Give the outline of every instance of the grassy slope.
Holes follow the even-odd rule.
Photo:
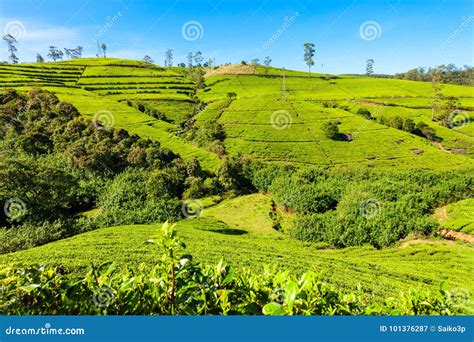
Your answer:
[[[474,235],[474,199],[467,199],[454,203],[450,204],[444,207],[438,209],[435,215],[442,227],[445,228],[469,234]]]
[[[203,100],[211,103],[205,111],[198,115],[198,123],[214,118],[223,123],[227,133],[226,146],[230,153],[250,154],[259,159],[270,161],[284,161],[302,165],[366,164],[378,167],[409,167],[443,168],[466,167],[473,163],[471,159],[444,151],[425,139],[371,121],[354,114],[358,107],[355,103],[365,102],[374,97],[426,98],[430,93],[431,84],[427,83],[395,80],[346,77],[328,80],[323,77],[309,77],[291,74],[285,78],[285,85],[280,77],[265,77],[250,75],[230,75],[209,77],[207,81],[209,88],[200,95]],[[446,148],[457,148],[464,153],[473,154],[474,138],[460,130],[451,130],[433,123]],[[328,140],[320,128],[321,124],[329,119],[340,121],[340,132],[351,134],[354,138],[352,142]],[[393,107],[376,107],[378,111],[373,116],[378,116],[390,110],[398,115],[400,110],[417,121],[421,120],[428,121],[429,115],[426,109],[411,109]],[[463,99],[471,99],[473,88],[447,85],[443,89],[445,94],[459,96]],[[283,113],[282,117],[292,124],[280,131],[272,126],[272,115],[276,112]],[[335,108],[324,108],[323,101],[334,100],[344,104],[349,104],[349,111]],[[235,92],[238,98],[225,108],[223,101],[228,92]],[[414,151],[423,152],[415,155]]]
[[[190,82],[182,76],[179,68],[168,69],[156,68],[142,62],[111,59],[82,59],[67,62],[38,64],[22,64],[15,66],[0,66],[0,88],[14,87],[19,90],[26,90],[34,86],[40,86],[45,89],[55,92],[62,101],[70,102],[77,107],[81,114],[91,117],[99,111],[109,111],[113,116],[115,127],[124,128],[143,137],[159,140],[162,145],[179,154],[186,159],[194,157],[199,159],[204,168],[215,171],[219,164],[219,158],[215,154],[192,145],[177,136],[173,133],[177,126],[151,117],[119,101],[136,99],[151,98],[158,102],[162,99],[167,105],[170,101],[183,102],[185,106],[189,106],[190,97],[185,93],[177,93],[183,89],[172,89],[172,87],[189,87]],[[98,82],[101,83],[101,88],[95,91]],[[114,94],[107,95],[107,91]]]
[[[256,70],[260,75],[221,75],[206,78],[208,87],[199,96],[210,105],[198,118],[198,123],[215,117],[224,124],[227,134],[226,144],[227,152],[249,154],[258,159],[277,162],[291,162],[300,166],[312,165],[365,164],[381,168],[394,167],[415,167],[449,169],[468,166],[473,160],[454,153],[463,153],[472,157],[474,152],[473,125],[466,125],[456,130],[444,128],[430,120],[428,110],[431,87],[429,83],[400,80],[314,74],[309,78],[306,73],[258,66]],[[0,66],[0,88],[15,87],[23,90],[35,85],[45,87],[58,93],[61,98],[76,105],[83,114],[90,116],[100,110],[107,110],[113,113],[116,126],[144,136],[159,140],[163,145],[180,154],[185,158],[197,157],[206,169],[215,170],[221,162],[215,154],[192,145],[175,135],[177,125],[154,119],[120,102],[138,99],[147,101],[162,112],[172,121],[183,119],[188,111],[192,85],[182,68],[165,69],[142,62],[129,60],[90,58],[55,63],[8,65]],[[367,101],[397,105],[370,107],[374,115],[399,115],[424,121],[435,128],[442,139],[442,146],[436,146],[421,138],[370,121],[353,114],[358,107],[367,105]],[[340,121],[340,132],[351,134],[354,138],[352,142],[328,140],[320,129],[321,123],[329,119]],[[458,96],[462,105],[468,108],[474,99],[471,87],[444,85],[443,94]],[[287,129],[277,130],[271,126],[271,114],[281,110],[288,111],[292,124]],[[322,101],[334,100],[351,105],[351,111],[322,107]],[[237,92],[237,100],[225,109],[218,108],[225,102],[228,92]]]
[[[405,290],[411,287],[437,289],[440,281],[447,280],[449,288],[462,287],[474,291],[474,282],[471,276],[474,253],[473,247],[467,244],[437,240],[386,249],[380,251],[369,247],[357,247],[338,250],[318,250],[315,245],[290,239],[277,232],[270,231],[270,221],[261,218],[268,217],[269,199],[263,195],[256,194],[225,201],[213,207],[205,209],[202,218],[180,221],[177,226],[178,233],[188,246],[187,253],[191,253],[197,260],[216,264],[222,256],[228,262],[241,268],[261,269],[263,264],[271,264],[286,268],[294,272],[301,272],[312,269],[323,273],[326,281],[339,287],[352,288],[360,282],[364,289],[377,295],[389,296],[400,290]],[[152,265],[159,255],[152,246],[143,243],[156,235],[159,225],[137,225],[105,228],[83,234],[29,250],[0,256],[0,264],[15,262],[38,262],[50,264],[59,264],[79,271],[90,265],[112,260],[129,267],[142,263]]]

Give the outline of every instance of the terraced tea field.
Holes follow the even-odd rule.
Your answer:
[[[226,148],[232,153],[249,154],[266,161],[289,162],[301,165],[314,165],[365,164],[384,167],[425,167],[429,168],[466,166],[472,162],[464,156],[450,154],[423,138],[379,124],[354,114],[361,107],[370,108],[375,118],[381,115],[400,115],[428,123],[431,113],[425,106],[426,95],[430,92],[430,84],[386,79],[364,79],[340,76],[335,79],[328,77],[286,76],[285,81],[281,78],[248,75],[209,77],[210,90],[200,94],[203,100],[212,103],[197,117],[199,121],[215,119],[224,124],[227,133]],[[470,125],[455,130],[431,123],[442,140],[443,147],[467,154],[473,153],[474,135],[470,134]],[[395,99],[419,100],[416,96],[422,95],[422,109],[416,109],[405,106],[368,106],[369,99],[390,95]],[[340,132],[351,135],[353,141],[336,141],[326,138],[320,125],[327,120],[339,121]],[[462,101],[472,101],[472,91],[469,87],[445,86],[446,94],[460,96]],[[224,109],[217,110],[228,92],[237,93],[237,99]],[[347,109],[327,108],[327,103],[343,104]]]
[[[307,73],[259,66],[250,74],[209,76],[206,80],[206,88],[198,92],[199,98],[206,103],[206,108],[196,116],[197,125],[214,118],[223,124],[226,132],[225,146],[228,153],[249,155],[265,161],[293,163],[300,166],[321,165],[351,165],[360,164],[383,168],[399,167],[408,168],[416,167],[446,169],[470,166],[474,148],[473,125],[463,125],[452,130],[430,120],[431,85],[425,82],[314,74],[309,78]],[[113,59],[81,59],[57,63],[0,65],[0,88],[28,89],[32,87],[42,87],[58,94],[62,100],[70,102],[84,115],[93,117],[99,112],[112,116],[113,124],[145,137],[159,140],[161,144],[186,158],[197,157],[206,169],[215,170],[219,164],[218,156],[178,136],[179,127],[194,111],[194,85],[184,68],[161,68],[142,62]],[[434,128],[441,142],[435,145],[420,137],[376,123],[354,114],[361,106],[369,109],[374,117],[395,115],[423,122]],[[474,95],[470,87],[445,85],[442,92],[448,96],[457,96],[465,118],[472,118]],[[341,132],[350,137],[351,141],[328,139],[321,129],[321,124],[328,120],[338,121]],[[161,121],[128,106],[138,101],[162,113]],[[228,104],[227,93],[234,93],[238,96]],[[329,103],[336,103],[341,108],[327,108]]]
[[[185,68],[163,68],[142,62],[113,59],[79,59],[59,63],[0,65],[0,89],[13,88],[22,92],[38,86],[53,92],[63,101],[73,104],[82,115],[99,120],[104,125],[125,129],[140,136],[156,140],[185,159],[197,158],[206,171],[217,171],[222,162],[221,157],[185,138],[185,127],[194,123],[198,128],[210,120],[221,123],[225,133],[223,143],[227,154],[249,156],[257,160],[301,167],[320,166],[342,170],[368,166],[380,171],[406,169],[466,170],[473,169],[474,143],[473,119],[474,97],[471,87],[443,85],[443,95],[458,97],[464,125],[449,128],[431,120],[431,83],[390,79],[312,74],[282,69],[246,66],[243,74],[226,74],[224,67],[213,70],[205,77],[205,87],[198,89]],[[219,201],[228,194],[223,192],[200,200],[205,207],[201,217],[177,222],[178,235],[188,244],[188,251],[196,260],[216,264],[222,257],[236,267],[261,271],[266,264],[297,273],[313,270],[322,273],[323,279],[339,288],[353,289],[360,283],[366,292],[381,298],[412,288],[437,290],[441,281],[446,281],[449,288],[460,288],[474,291],[472,272],[474,253],[472,244],[460,241],[448,241],[440,237],[411,235],[394,246],[378,250],[370,246],[329,249],[327,244],[302,242],[274,229],[271,194],[251,194]],[[148,267],[155,264],[160,254],[144,242],[157,235],[158,223],[145,225],[123,225],[99,229],[37,247],[0,256],[0,265],[40,263],[58,265],[80,273],[92,264],[113,261],[124,267],[135,267],[142,263]],[[442,227],[472,235],[472,200],[467,199],[443,207]],[[378,123],[376,119],[383,117],[411,118],[415,123],[423,122],[436,130],[437,142]],[[329,139],[321,126],[328,121],[337,122],[340,134],[337,139]],[[356,113],[361,108],[369,109],[374,120],[370,120]],[[291,222],[294,213],[289,210],[286,218]],[[99,213],[101,208],[87,208]]]
[[[178,235],[187,245],[186,252],[192,254],[195,260],[215,265],[222,258],[235,267],[261,271],[264,265],[271,265],[296,273],[313,270],[321,273],[325,281],[338,287],[352,290],[361,283],[364,290],[376,296],[387,297],[410,288],[437,290],[441,281],[446,281],[448,288],[462,287],[474,292],[474,283],[471,276],[474,253],[473,247],[466,244],[435,239],[406,244],[378,251],[371,246],[331,250],[318,249],[318,245],[290,239],[281,233],[272,230],[268,215],[271,200],[267,196],[256,194],[225,201],[205,209],[201,218],[184,220],[177,224]],[[104,260],[117,262],[121,267],[136,267],[143,262],[148,268],[156,263],[161,254],[153,247],[143,242],[155,237],[160,225],[138,225],[104,228],[28,250],[0,256],[0,264],[18,264],[33,263],[39,260],[49,265],[57,265],[81,272],[92,264],[101,264]]]

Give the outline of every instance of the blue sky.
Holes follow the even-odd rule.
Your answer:
[[[18,55],[21,61],[34,61],[37,51],[46,57],[49,45],[71,48],[80,45],[86,47],[84,56],[95,56],[98,42],[107,44],[109,57],[141,59],[147,53],[159,64],[163,64],[164,52],[168,47],[174,49],[175,63],[183,61],[189,51],[202,51],[204,58],[215,58],[217,64],[259,58],[262,62],[266,55],[271,57],[273,65],[290,69],[307,70],[303,58],[303,42],[316,43],[315,70],[330,73],[363,73],[366,59],[375,59],[374,72],[379,73],[392,73],[404,71],[414,67],[454,63],[458,65],[473,65],[473,32],[474,22],[473,1],[442,1],[438,0],[422,1],[386,0],[311,1],[303,0],[270,1],[254,0],[155,1],[147,0],[67,0],[0,0],[0,27],[4,32],[13,32],[18,38]],[[183,34],[183,25],[192,21],[189,35]],[[6,46],[2,44],[2,60],[6,60]],[[193,36],[193,24],[197,31],[197,36]]]

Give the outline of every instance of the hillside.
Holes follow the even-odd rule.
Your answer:
[[[310,270],[321,272],[325,281],[340,288],[352,290],[359,284],[363,285],[363,290],[380,297],[392,295],[410,288],[419,288],[437,290],[441,281],[446,281],[449,288],[462,287],[474,292],[474,282],[470,276],[472,263],[474,259],[474,247],[466,244],[435,239],[379,251],[369,246],[338,250],[328,249],[318,249],[318,245],[287,238],[282,234],[271,230],[268,220],[257,220],[267,217],[270,199],[262,195],[252,195],[226,201],[212,207],[204,209],[203,217],[195,219],[187,219],[178,223],[177,230],[180,237],[186,242],[188,251],[196,260],[215,265],[221,258],[239,268],[245,268],[256,272],[262,270],[264,264],[272,265],[298,273]],[[39,260],[49,265],[59,265],[80,273],[92,264],[99,265],[105,260],[117,262],[120,266],[135,267],[142,263],[149,267],[155,265],[160,254],[144,242],[157,236],[159,225],[139,225],[135,226],[120,226],[101,229],[28,250],[0,256],[0,264],[21,263],[33,263]]]
[[[214,265],[222,258],[240,270],[263,273],[268,266],[299,275],[310,270],[320,273],[323,280],[339,289],[360,291],[381,299],[414,289],[437,291],[443,281],[451,289],[473,293],[472,264],[474,258],[472,212],[474,137],[474,95],[470,86],[443,85],[443,96],[456,98],[456,117],[449,116],[449,126],[441,119],[432,120],[432,84],[395,79],[319,74],[252,65],[230,65],[206,69],[174,67],[165,68],[139,61],[95,58],[36,64],[0,65],[0,115],[3,120],[0,132],[0,199],[4,204],[4,215],[0,216],[1,265],[12,265],[14,270],[40,263],[82,276],[90,266],[114,260],[120,269],[149,269],[158,264],[163,251],[149,245],[160,240],[159,228],[165,222],[176,222],[176,232],[196,261]],[[453,231],[467,235],[470,239],[455,239]]]
[[[324,165],[368,165],[382,168],[399,167],[407,168],[416,167],[443,169],[469,166],[474,152],[474,130],[468,123],[452,130],[430,120],[430,101],[431,91],[429,83],[387,79],[358,78],[347,76],[313,75],[308,78],[306,73],[270,68],[246,66],[260,75],[250,75],[247,69],[240,75],[237,66],[222,67],[222,76],[219,68],[212,70],[206,80],[206,87],[197,94],[206,106],[196,117],[198,125],[213,118],[224,125],[226,136],[224,143],[227,153],[249,155],[261,160],[273,162],[288,162],[299,166]],[[80,59],[55,63],[7,65],[0,66],[0,88],[26,89],[37,86],[53,91],[63,100],[74,104],[84,116],[101,117],[115,126],[160,141],[162,145],[186,158],[197,157],[205,168],[215,170],[220,160],[216,154],[185,140],[178,133],[182,124],[192,115],[195,102],[193,95],[194,86],[185,69],[177,68],[164,69],[142,62],[111,59]],[[421,121],[435,129],[438,139],[435,144],[424,138],[369,120],[355,113],[361,108],[369,109],[373,118],[397,116],[414,119],[415,124]],[[473,117],[474,97],[470,87],[447,85],[442,89],[445,96],[458,96],[464,121]],[[338,121],[340,130],[352,141],[328,139],[321,130],[321,124],[327,120]],[[144,103],[160,113],[161,117],[157,119],[136,109],[136,102]],[[228,101],[227,93],[236,93],[236,98]]]

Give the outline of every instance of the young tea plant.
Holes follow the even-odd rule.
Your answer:
[[[160,238],[155,243],[155,240],[148,240],[147,243],[156,244],[161,251],[163,252],[161,258],[161,266],[164,270],[165,277],[164,282],[167,289],[167,295],[165,303],[170,305],[172,315],[176,315],[176,276],[177,271],[183,268],[192,258],[190,255],[184,255],[180,257],[177,256],[179,249],[187,248],[184,242],[180,241],[176,234],[175,225],[165,221],[160,230]]]

